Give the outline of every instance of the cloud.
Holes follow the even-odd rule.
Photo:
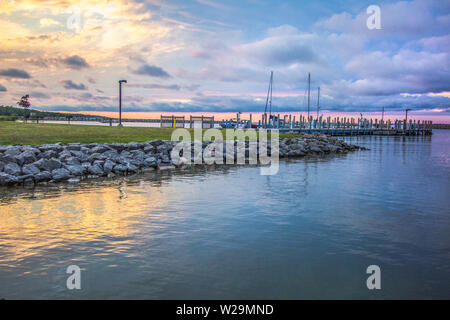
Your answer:
[[[36,91],[34,91],[30,93],[31,98],[45,99],[49,99],[50,97],[50,96],[42,92]]]
[[[423,38],[417,41],[422,47],[428,51],[439,52],[450,52],[450,34],[443,36],[436,36],[425,38]]]
[[[143,88],[149,89],[153,89],[172,90],[180,90],[181,88],[180,86],[175,84],[171,85],[152,84],[130,84],[126,86],[128,87]]]
[[[320,60],[319,56],[313,49],[311,43],[315,36],[312,34],[302,34],[294,27],[285,25],[277,28],[268,29],[268,35],[265,39],[238,46],[233,49],[237,54],[241,54],[250,63],[258,63],[267,66],[277,66],[290,65],[294,63],[318,63]]]
[[[5,19],[0,19],[0,25],[2,26],[2,30],[0,33],[0,40],[7,40],[13,38],[23,37],[30,36],[32,32],[20,24],[12,21],[9,21]],[[3,1],[0,4],[1,7],[1,4]]]
[[[0,92],[6,92],[7,90],[8,89],[4,86],[0,84]]]
[[[366,25],[369,16],[364,9],[355,16],[347,12],[335,14],[328,18],[317,22],[314,26],[338,32],[343,32],[355,34],[363,34],[370,37],[398,36],[415,37],[426,34],[435,33],[441,34],[445,31],[446,24],[448,27],[447,15],[440,16],[434,13],[435,11],[448,13],[449,8],[440,1],[420,0],[413,1],[400,1],[392,3],[380,4],[381,22],[381,30],[369,30]]]
[[[54,26],[61,25],[61,23],[55,20],[48,18],[43,18],[39,20],[41,28],[42,27],[49,27]]]
[[[62,80],[61,83],[65,89],[84,90],[88,89],[87,88],[83,83],[77,84],[70,80]]]
[[[64,58],[60,57],[44,57],[46,58],[40,57],[28,58],[24,59],[24,61],[33,65],[44,68],[47,68],[51,66],[63,66],[71,68],[69,69],[81,70],[79,69],[89,68],[90,66],[85,59],[77,55],[73,55]]]
[[[12,68],[8,68],[10,69],[4,69],[0,70],[0,76],[8,77],[13,78],[28,79],[32,77],[26,71],[18,69]]]
[[[216,9],[223,10],[228,9],[228,7],[224,5],[220,2],[215,2],[211,0],[194,0],[199,3]]]
[[[75,69],[79,69],[88,68],[89,66],[85,59],[77,55],[72,55],[74,56],[71,56],[61,60],[62,63],[70,68]]]
[[[159,67],[152,65],[145,64],[137,69],[132,71],[134,74],[150,76],[154,77],[165,78],[170,78],[171,76],[163,69]]]
[[[208,60],[209,59],[211,59],[211,55],[207,52],[203,50],[199,50],[192,52],[191,55],[196,58]]]
[[[418,52],[404,49],[391,56],[388,53],[379,51],[357,56],[346,64],[345,69],[355,73],[362,78],[352,83],[350,88],[363,95],[373,95],[401,93],[425,93],[432,92],[437,93],[450,90],[450,56],[447,52],[433,53],[422,51]]]

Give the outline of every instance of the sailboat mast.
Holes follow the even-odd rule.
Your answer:
[[[273,71],[271,71],[270,86],[270,92],[269,109],[269,117],[271,116],[272,106],[272,100],[273,84]]]
[[[271,105],[271,89],[272,85],[273,71],[271,71],[271,73],[270,77],[268,90],[266,99],[265,112],[264,110],[265,115],[267,113],[267,109],[270,102],[270,107]]]
[[[307,120],[309,123],[310,119],[310,73],[308,73],[308,107],[307,118],[308,116]]]
[[[319,118],[319,114],[320,106],[319,101],[320,103],[320,85],[318,88],[318,92],[317,107],[317,121]]]

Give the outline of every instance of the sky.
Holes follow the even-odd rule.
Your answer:
[[[125,112],[263,112],[265,105],[270,73],[274,71],[273,94],[273,112],[294,112],[306,110],[307,76],[311,72],[311,109],[317,105],[317,87],[321,88],[320,107],[331,112],[378,112],[383,106],[386,112],[399,112],[408,108],[416,112],[449,118],[450,112],[450,1],[435,0],[393,1],[357,1],[189,0],[119,0],[113,1],[91,0],[74,1],[64,0],[0,0],[0,105],[14,105],[22,95],[28,94],[33,108],[58,111],[116,111],[118,104],[118,80],[125,79],[123,105]],[[367,21],[372,15],[366,11],[371,4],[380,7],[380,29],[368,29]]]

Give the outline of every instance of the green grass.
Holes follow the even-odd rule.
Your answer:
[[[14,121],[18,118],[16,116],[12,116],[0,115],[0,121]]]
[[[167,140],[171,139],[172,128],[157,128],[104,126],[86,125],[48,124],[25,123],[6,121],[0,121],[0,145],[11,145],[15,144],[30,145],[50,144],[60,142],[65,144],[70,143],[107,143],[118,142],[122,143],[131,142],[141,142],[158,139]],[[280,134],[280,138],[293,137],[297,137],[300,135]],[[193,138],[193,129],[187,129],[191,131],[191,135]]]

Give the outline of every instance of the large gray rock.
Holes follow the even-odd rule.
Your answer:
[[[45,145],[38,146],[39,150],[44,153],[48,151],[62,152],[63,148],[60,144],[47,144]]]
[[[142,147],[142,143],[132,142],[127,144],[127,150],[133,150],[140,149]]]
[[[68,165],[79,165],[81,164],[79,159],[75,157],[71,156],[72,157],[69,157],[65,159],[65,163]]]
[[[31,182],[31,184],[34,180],[34,176],[31,174],[25,174],[27,175],[23,175],[17,176],[17,179],[21,182]]]
[[[126,168],[127,166],[127,171],[130,172],[134,172],[134,173],[138,171],[140,169],[137,166],[131,163],[127,163]]]
[[[170,148],[165,144],[160,144],[162,145],[158,145],[156,148],[156,152],[158,153],[162,153],[165,152]]]
[[[153,140],[151,141],[150,141],[147,143],[153,146],[156,147],[160,145],[164,144],[164,141],[160,140]]]
[[[124,150],[120,153],[120,157],[125,158],[131,158],[132,155],[129,151],[125,150]]]
[[[28,175],[33,175],[33,176],[39,173],[40,173],[40,169],[33,164],[25,164],[22,168],[22,170],[23,174]]]
[[[34,176],[35,181],[38,182],[48,181],[51,180],[52,176],[50,172],[46,171],[42,171]]]
[[[52,179],[55,181],[61,181],[69,179],[71,177],[71,173],[66,169],[64,168],[60,168],[52,171]]]
[[[153,154],[155,151],[155,147],[153,145],[149,144],[145,146],[143,150],[146,154],[150,154],[148,153]]]
[[[84,153],[78,150],[70,150],[71,155],[78,158],[82,157],[84,154]]]
[[[112,172],[114,167],[116,164],[116,163],[110,160],[106,160],[103,166],[104,172],[108,174],[108,173]]]
[[[69,150],[65,150],[58,154],[59,161],[60,160],[64,162],[69,158],[73,157],[72,156],[71,152]]]
[[[78,176],[82,176],[84,174],[85,170],[81,165],[73,164],[75,165],[66,165],[65,168],[73,175]]]
[[[4,163],[0,161],[0,172],[2,172],[4,168],[5,164]]]
[[[91,149],[91,153],[98,153],[100,154],[105,152],[109,150],[110,150],[107,146],[103,144],[100,144],[96,146]]]
[[[157,159],[154,157],[148,157],[144,159],[144,166],[147,167],[156,167],[157,165]]]
[[[33,152],[36,156],[40,154],[41,153],[40,149],[33,146],[27,146],[23,148],[23,151],[29,151]]]
[[[140,150],[133,150],[131,151],[130,151],[132,159],[137,160],[143,161],[145,157],[146,156],[144,152]]]
[[[80,151],[81,149],[81,144],[77,143],[70,143],[72,144],[68,144],[66,148],[71,151]]]
[[[16,176],[10,175],[4,172],[0,172],[0,184],[1,186],[12,185],[16,184],[20,181],[19,180]]]
[[[21,167],[16,163],[12,162],[5,164],[3,171],[8,174],[11,175],[15,176],[19,176],[21,173]]]
[[[113,159],[119,156],[118,152],[115,150],[107,150],[101,154],[101,158],[102,160]]]
[[[18,146],[9,146],[5,152],[4,150],[4,154],[7,155],[11,156],[13,157],[18,155],[22,152],[22,148]]]
[[[88,172],[93,175],[101,176],[104,175],[104,172],[102,168],[99,164],[95,164],[93,165],[92,165],[88,168]]]
[[[17,161],[15,157],[14,156],[3,154],[5,155],[0,155],[0,161],[6,164],[7,163],[12,162],[17,163]]]
[[[58,152],[54,150],[47,150],[42,153],[42,157],[47,159],[56,158],[58,157]]]
[[[103,158],[101,154],[99,153],[95,153],[91,154],[88,158],[88,161],[92,163],[97,160],[102,160]]]
[[[164,163],[171,163],[171,160],[170,160],[169,156],[164,154],[161,158],[161,162]]]
[[[120,152],[125,149],[126,149],[126,145],[122,143],[110,143],[112,144],[108,144],[108,146],[114,149],[119,152]]]
[[[88,169],[91,167],[91,163],[89,162],[83,162],[81,165],[84,170],[85,173],[88,173]]]
[[[115,173],[123,173],[127,172],[127,166],[126,166],[122,164],[117,164],[119,165],[114,166],[113,171]]]
[[[45,159],[43,158],[33,163],[36,166],[41,170],[46,171],[52,172],[54,170],[62,167],[62,163],[57,159],[53,158],[49,159]]]
[[[323,152],[321,148],[318,145],[314,144],[309,146],[309,151],[315,153],[321,153]]]
[[[31,150],[27,150],[15,156],[16,160],[17,163],[21,165],[26,164],[32,163],[36,161],[37,159],[34,153],[35,152],[29,151]]]

